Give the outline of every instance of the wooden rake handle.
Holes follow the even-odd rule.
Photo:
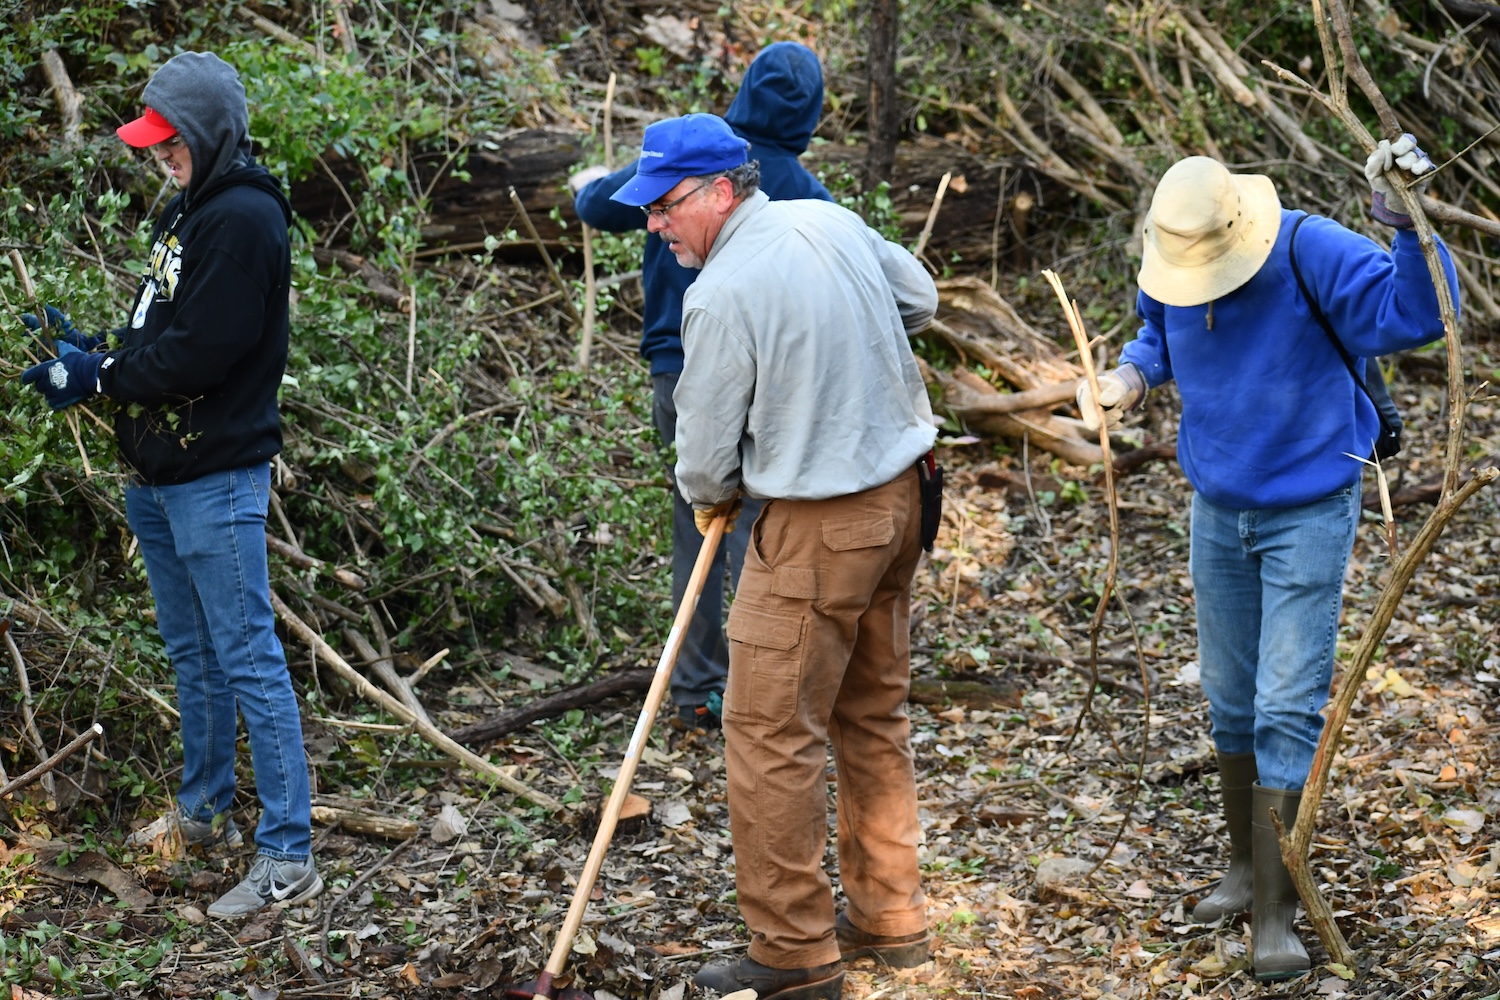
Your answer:
[[[565,920],[544,971],[538,978],[534,996],[550,1000],[553,994],[553,981],[563,970],[574,939],[583,921],[594,885],[597,879],[657,713],[666,693],[670,678],[700,597],[712,562],[727,526],[728,513],[714,517],[705,535],[687,587],[671,628],[643,707],[610,796],[601,815],[598,829]]]

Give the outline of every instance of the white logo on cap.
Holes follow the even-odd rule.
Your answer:
[[[664,152],[652,150],[643,150],[641,154],[641,158],[664,158]]]

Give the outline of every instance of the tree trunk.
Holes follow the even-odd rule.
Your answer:
[[[897,0],[872,0],[870,9],[869,90],[869,125],[870,141],[866,163],[864,181],[866,190],[872,190],[882,181],[890,181],[893,172],[898,128],[898,111],[895,73],[899,17]]]

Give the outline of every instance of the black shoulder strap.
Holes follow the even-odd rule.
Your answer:
[[[1292,228],[1289,238],[1289,262],[1300,291],[1308,303],[1313,315],[1335,348],[1357,384],[1364,388],[1364,382],[1358,374],[1354,366],[1354,360],[1337,336],[1327,318],[1310,292],[1297,264],[1295,249],[1295,239],[1298,229],[1308,216],[1304,214],[1297,219]]]

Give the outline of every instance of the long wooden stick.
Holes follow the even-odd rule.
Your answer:
[[[586,223],[580,223],[583,245],[585,289],[584,306],[579,354],[579,367],[586,375],[590,369],[592,345],[597,318],[597,298],[598,286],[594,265],[593,242],[593,229]],[[616,82],[616,74],[611,72],[608,80],[603,108],[603,126],[605,167],[612,170],[612,146],[611,129],[612,105]]]
[[[357,671],[273,591],[271,597],[273,607],[291,632],[314,649],[337,673],[351,683],[361,695],[408,724],[436,748],[468,766],[478,774],[513,793],[549,810],[560,812],[564,810],[563,804],[550,796],[535,790],[504,772],[490,762],[457,743],[432,725],[422,720],[397,698],[384,692]]]
[[[1109,517],[1110,545],[1106,574],[1090,629],[1090,653],[1089,672],[1091,681],[1073,738],[1081,732],[1083,720],[1091,709],[1093,692],[1098,685],[1099,642],[1109,601],[1113,594],[1126,614],[1135,643],[1136,660],[1141,682],[1143,724],[1137,774],[1113,840],[1095,864],[1095,872],[1113,853],[1114,848],[1123,837],[1143,783],[1150,740],[1151,678],[1129,607],[1116,587],[1120,543],[1118,501],[1109,437],[1109,426],[1099,399],[1099,387],[1088,336],[1076,301],[1068,298],[1059,276],[1051,270],[1043,270],[1043,275],[1052,287],[1062,307],[1079,351],[1080,359],[1090,390],[1090,402],[1095,406],[1099,422],[1099,442],[1103,460],[1104,487]],[[1115,742],[1112,732],[1109,741]]]
[[[604,162],[606,167],[613,170],[612,115],[612,107],[616,86],[616,74],[611,71],[607,82],[605,99],[602,112],[603,146]]]
[[[608,801],[602,812],[598,829],[572,899],[570,907],[544,970],[535,983],[534,996],[550,1000],[554,994],[553,981],[562,973],[574,939],[582,923],[590,897],[642,755],[657,712],[665,695],[671,675],[704,586],[711,564],[727,525],[728,515],[719,515],[710,524],[656,670],[653,680]]]

